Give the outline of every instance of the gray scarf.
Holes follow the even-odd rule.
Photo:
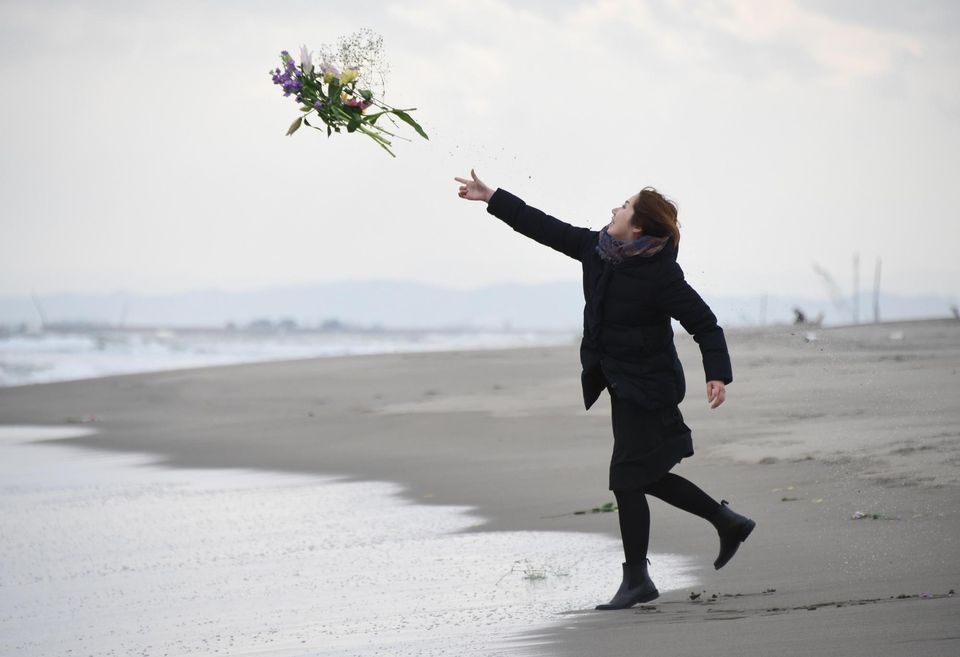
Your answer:
[[[643,235],[638,240],[622,241],[609,235],[607,225],[601,231],[596,249],[597,253],[603,260],[618,264],[627,258],[638,255],[643,256],[651,256],[659,252],[666,244],[670,237],[659,237]]]

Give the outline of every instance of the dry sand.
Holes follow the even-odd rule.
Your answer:
[[[757,521],[757,529],[723,571],[712,570],[718,544],[715,531],[704,522],[652,498],[651,551],[688,554],[702,561],[700,590],[666,593],[653,604],[622,611],[571,610],[553,631],[521,638],[516,653],[564,655],[960,655],[960,605],[950,592],[960,585],[960,322],[943,320],[808,330],[789,327],[728,331],[735,378],[723,407],[708,410],[696,344],[680,333],[677,344],[687,372],[688,394],[681,408],[694,433],[695,455],[673,469]],[[93,414],[99,434],[69,441],[98,449],[158,453],[176,467],[253,467],[397,481],[415,502],[474,506],[489,521],[470,530],[572,530],[619,535],[615,513],[571,514],[613,500],[606,484],[611,445],[609,400],[604,395],[589,413],[582,408],[576,343],[563,347],[334,358],[195,369],[0,389],[0,424],[71,424]]]

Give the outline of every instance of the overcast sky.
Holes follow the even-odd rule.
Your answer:
[[[869,287],[876,257],[882,258],[885,291],[960,295],[960,3],[871,0],[558,1],[444,0],[417,2],[3,2],[0,6],[0,71],[5,89],[0,107],[0,295],[125,291],[156,294],[202,288],[235,290],[358,279],[404,279],[466,289],[492,283],[578,280],[580,264],[516,234],[477,203],[459,199],[454,179],[474,169],[491,187],[502,187],[560,219],[599,230],[626,198],[650,184],[678,202],[683,233],[679,262],[704,295],[826,294],[814,261],[850,287],[852,254],[860,253],[862,284]],[[319,46],[364,27],[382,35],[387,62],[386,102],[413,112],[431,138],[395,142],[396,160],[361,135],[327,135],[306,129],[284,136],[298,109],[269,79],[280,51]]]

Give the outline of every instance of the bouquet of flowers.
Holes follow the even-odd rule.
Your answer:
[[[364,74],[373,71],[382,38],[369,39],[361,45],[361,32],[348,39],[341,39],[339,53],[335,55],[324,48],[319,68],[314,66],[313,55],[305,46],[301,46],[299,66],[285,49],[280,55],[284,67],[270,71],[273,82],[281,87],[286,97],[296,94],[295,99],[303,113],[290,126],[286,134],[291,135],[303,125],[322,131],[321,127],[309,123],[307,117],[315,113],[318,119],[325,124],[328,137],[344,128],[350,133],[358,131],[368,135],[391,155],[396,157],[389,147],[391,143],[385,135],[405,139],[375,124],[384,115],[396,126],[393,115],[411,126],[424,138],[429,139],[423,128],[407,113],[417,108],[393,108],[375,97]],[[380,111],[364,113],[373,105]]]

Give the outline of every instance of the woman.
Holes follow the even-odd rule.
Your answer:
[[[706,378],[706,395],[712,410],[725,401],[725,386],[733,380],[724,334],[710,308],[686,282],[676,259],[680,235],[675,205],[649,186],[612,210],[612,221],[600,231],[570,225],[531,207],[506,190],[487,187],[471,169],[471,180],[457,177],[460,198],[485,201],[489,212],[520,233],[581,262],[585,303],[583,336],[580,351],[585,409],[589,409],[605,388],[611,397],[614,444],[608,484],[616,497],[625,558],[622,583],[609,603],[598,605],[596,609],[621,609],[657,598],[659,594],[647,571],[650,517],[646,494],[653,495],[672,505],[708,520],[719,531],[720,550],[714,565],[717,570],[727,563],[755,527],[755,521],[729,510],[727,500],[716,501],[689,480],[668,471],[682,459],[693,455],[691,432],[678,407],[685,394],[685,378],[674,344],[670,317],[676,318],[700,346]]]

